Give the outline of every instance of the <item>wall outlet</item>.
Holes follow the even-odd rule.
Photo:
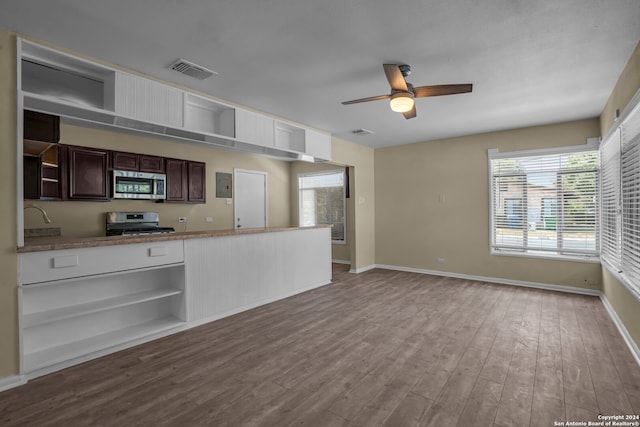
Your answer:
[[[187,218],[185,217],[178,217],[178,221],[179,223],[183,223],[187,222]]]
[[[205,221],[208,223],[212,223],[213,222],[213,218],[211,217],[206,217]]]
[[[443,264],[445,263],[445,259],[440,257],[437,258],[437,263],[439,264]]]

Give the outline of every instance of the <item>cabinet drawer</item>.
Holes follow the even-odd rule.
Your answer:
[[[162,241],[147,243],[76,249],[26,253],[21,255],[21,278],[23,284],[29,284],[87,276],[177,263],[184,262],[183,240],[176,241]]]

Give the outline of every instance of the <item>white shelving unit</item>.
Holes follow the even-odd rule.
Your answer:
[[[186,325],[185,272],[182,240],[158,243],[29,253],[21,255],[22,283],[19,289],[21,306],[22,372],[35,375],[95,357],[151,339],[165,332],[180,328]],[[117,262],[126,258],[127,263]]]
[[[301,155],[312,156],[322,160],[331,160],[331,142],[330,135],[288,122],[275,119],[267,115],[246,110],[151,79],[129,73],[24,40],[18,39],[20,80],[18,107],[61,116],[62,120],[81,125],[105,127],[113,126],[133,132],[142,132],[183,141],[198,142],[248,152],[253,152],[289,160],[298,160]],[[307,152],[307,147],[311,147],[312,152]]]

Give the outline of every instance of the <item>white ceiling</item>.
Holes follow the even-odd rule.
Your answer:
[[[616,81],[640,38],[640,0],[439,0],[217,0],[22,0],[0,2],[0,26],[168,81],[174,82],[231,101],[331,132],[336,136],[374,148],[477,133],[599,116]],[[473,83],[473,93],[417,100],[418,118],[405,120],[401,114],[390,111],[387,100],[344,106],[341,101],[389,93],[389,89],[383,70],[382,63],[409,63],[414,73],[407,80],[416,86],[455,83]],[[201,82],[168,70],[167,65],[181,57],[217,71],[219,75]],[[350,132],[359,128],[371,129],[376,134],[362,137]]]

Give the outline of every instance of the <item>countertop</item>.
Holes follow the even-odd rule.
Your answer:
[[[25,246],[16,248],[18,253],[22,253],[55,250],[84,248],[153,242],[157,241],[180,240],[198,238],[210,238],[239,235],[255,234],[273,232],[292,231],[317,228],[328,228],[332,225],[318,225],[310,227],[278,227],[235,229],[177,232],[173,233],[127,236],[72,237],[58,236],[25,238]]]

